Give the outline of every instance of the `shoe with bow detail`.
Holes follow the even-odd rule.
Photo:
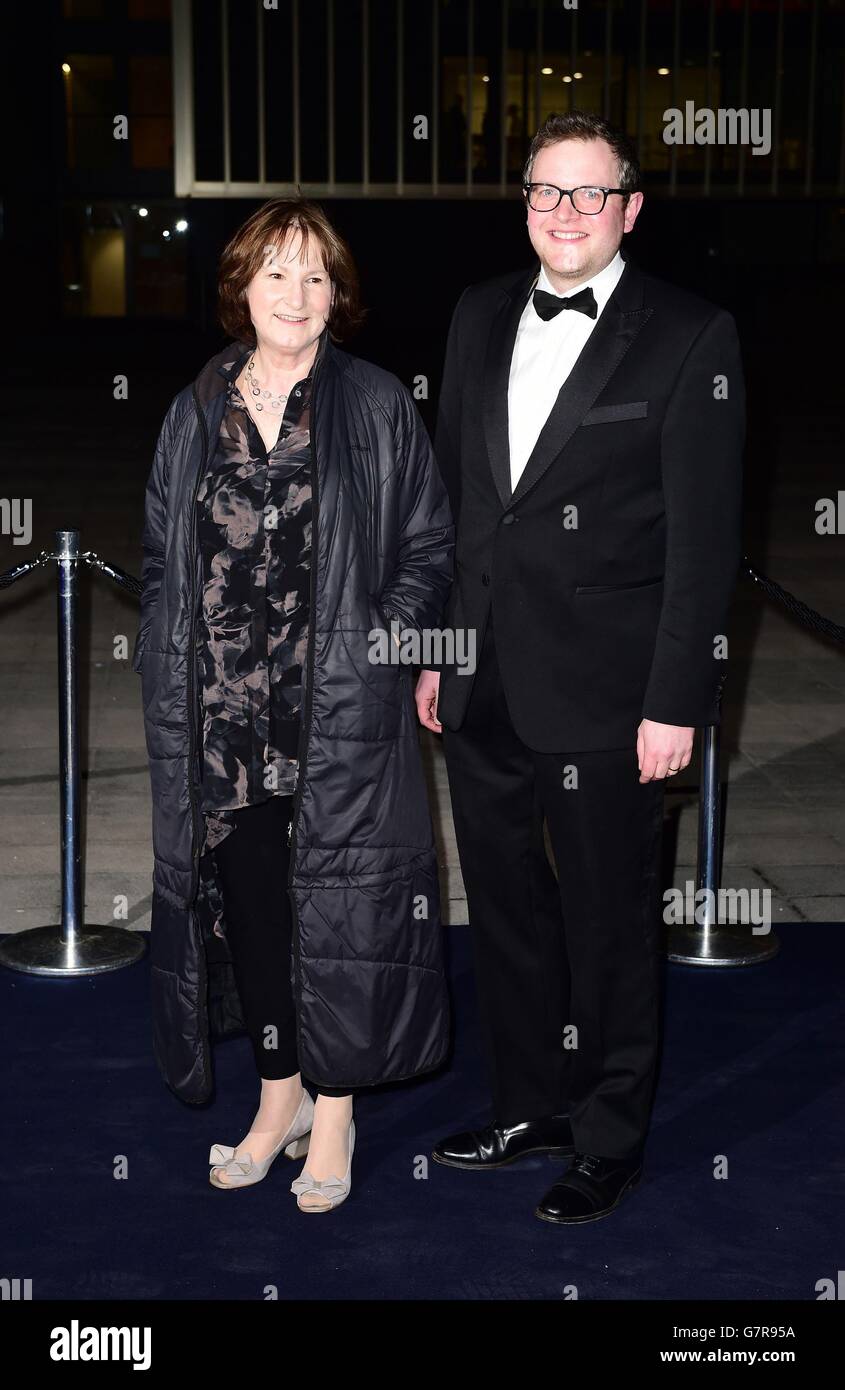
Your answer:
[[[554,1183],[535,1209],[535,1215],[540,1219],[559,1224],[578,1224],[599,1219],[610,1214],[639,1181],[642,1173],[642,1158],[628,1161],[577,1152],[561,1179]]]
[[[255,1161],[247,1151],[236,1157],[236,1149],[227,1145],[215,1144],[210,1147],[209,1163],[213,1165],[209,1177],[210,1183],[221,1190],[234,1189],[252,1185],[263,1180],[276,1157],[284,1150],[287,1157],[295,1160],[307,1155],[314,1110],[314,1102],[309,1092],[304,1090],[302,1099],[291,1126],[268,1155],[263,1160]],[[219,1171],[226,1172],[226,1180],[222,1182],[218,1176]]]
[[[441,1140],[432,1151],[432,1158],[440,1164],[463,1169],[492,1169],[504,1166],[530,1154],[543,1154],[569,1158],[575,1151],[569,1117],[565,1115],[553,1115],[508,1126],[489,1125],[478,1131],[463,1132]]]
[[[351,1119],[349,1129],[347,1170],[344,1178],[340,1179],[333,1175],[323,1180],[315,1180],[306,1168],[291,1184],[291,1192],[297,1195],[297,1205],[299,1210],[307,1214],[328,1212],[343,1202],[349,1195],[351,1188],[351,1167],[355,1141],[355,1122]],[[317,1196],[318,1201],[303,1204],[302,1199],[306,1195]]]

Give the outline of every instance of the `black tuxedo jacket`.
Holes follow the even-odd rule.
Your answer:
[[[726,663],[715,644],[723,634],[740,561],[741,483],[745,414],[743,371],[735,323],[729,312],[645,273],[626,259],[625,270],[549,415],[514,493],[510,490],[507,383],[518,324],[540,265],[465,289],[455,309],[448,338],[434,447],[457,525],[455,571],[443,628],[475,628],[478,654],[492,608],[501,678],[515,730],[528,747],[545,753],[634,746],[641,718],[690,727],[717,723]],[[461,727],[474,679],[446,661],[430,665],[441,672],[438,717],[449,729]]]

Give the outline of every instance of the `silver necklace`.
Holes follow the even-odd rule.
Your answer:
[[[253,352],[246,369],[246,375],[252,397],[264,399],[254,399],[254,407],[258,412],[264,409],[264,402],[269,401],[271,410],[281,410],[288,399],[289,393],[282,393],[276,396],[268,390],[263,389],[253,373],[254,354]]]

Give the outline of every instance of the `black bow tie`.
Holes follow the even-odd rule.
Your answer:
[[[540,318],[547,322],[564,309],[572,309],[583,313],[592,319],[596,319],[598,311],[596,300],[592,288],[586,288],[566,299],[539,289],[535,290],[533,296],[533,305]]]

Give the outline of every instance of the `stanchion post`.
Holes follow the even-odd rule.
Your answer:
[[[760,963],[773,957],[779,949],[779,941],[771,929],[764,935],[753,935],[751,922],[737,923],[720,921],[722,791],[720,777],[720,725],[710,725],[703,728],[701,740],[695,922],[673,925],[669,933],[667,952],[668,959],[677,963],[714,966],[734,966]]]
[[[80,817],[80,779],[78,726],[75,714],[77,707],[77,616],[79,533],[73,530],[57,532],[57,552],[58,715],[59,720],[62,914],[61,940],[69,955],[75,954],[82,913],[79,827]]]
[[[9,935],[0,945],[0,964],[25,973],[62,977],[111,971],[133,962],[143,955],[145,947],[141,935],[116,926],[83,926],[80,838],[80,786],[77,685],[77,576],[80,557],[78,530],[57,531],[54,556],[58,566],[57,603],[59,740],[60,744],[61,924],[33,928]]]
[[[700,784],[698,814],[697,866],[696,890],[707,889],[703,926],[706,933],[718,927],[718,894],[721,878],[721,830],[720,727],[711,725],[704,728],[702,735]]]

